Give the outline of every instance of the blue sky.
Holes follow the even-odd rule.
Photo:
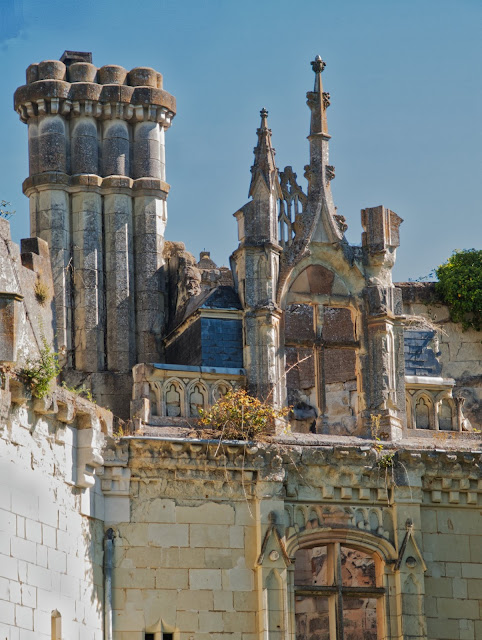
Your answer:
[[[0,0],[0,58],[3,86],[1,108],[2,148],[0,171],[0,199],[8,200],[17,212],[11,222],[14,240],[29,236],[28,203],[20,188],[27,174],[27,129],[12,109],[14,89],[25,82],[25,70],[29,63],[58,58],[65,49],[92,51],[95,65],[119,64],[127,68],[150,65],[164,74],[164,88],[176,96],[179,111],[167,136],[167,179],[171,186],[167,239],[184,241],[192,253],[207,249],[217,263],[226,264],[238,241],[233,213],[246,202],[260,107],[267,107],[279,169],[291,164],[304,186],[303,167],[308,161],[309,112],[304,99],[314,80],[309,62],[319,53],[328,65],[323,73],[324,89],[332,94],[327,123],[332,137],[330,150],[337,177],[331,184],[338,211],[347,218],[349,242],[360,243],[360,208],[382,204],[396,211],[404,220],[394,277],[399,280],[419,278],[448,258],[452,250],[482,246],[481,200],[482,138],[481,118],[482,3],[478,0],[337,0],[242,0],[142,0],[83,0],[74,4],[60,0]]]

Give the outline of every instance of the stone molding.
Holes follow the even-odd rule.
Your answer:
[[[160,179],[145,177],[134,179],[127,176],[108,176],[104,177],[94,174],[82,174],[70,175],[60,172],[45,172],[28,177],[22,184],[24,194],[29,197],[36,191],[47,189],[59,189],[73,193],[80,191],[93,191],[103,195],[113,193],[125,193],[134,197],[138,196],[153,195],[165,199],[170,189],[170,185]]]

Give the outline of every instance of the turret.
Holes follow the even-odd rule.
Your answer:
[[[277,227],[278,223],[277,202],[282,196],[275,160],[275,152],[271,140],[271,131],[268,127],[266,109],[261,109],[261,125],[257,130],[258,142],[254,150],[255,159],[251,171],[252,176],[249,191],[250,201],[234,214],[238,222],[239,247],[232,256],[233,271],[237,288],[244,310],[245,332],[244,363],[248,373],[250,392],[279,406],[282,402],[282,395],[279,390],[281,375],[279,332],[280,313],[276,303],[276,292],[278,280],[280,255],[282,250],[278,243]]]
[[[165,182],[164,135],[175,113],[175,98],[162,89],[162,75],[146,66],[130,70],[114,65],[94,67],[90,53],[65,51],[61,59],[30,65],[27,70],[27,83],[15,92],[15,108],[29,129],[29,175],[22,188],[30,200],[31,234],[47,241],[50,247],[55,288],[58,346],[66,348],[65,368],[91,374],[104,371],[128,372],[135,363],[161,360],[159,346],[164,320],[165,293],[162,276],[164,231],[167,219],[166,200],[170,186]],[[116,390],[112,384],[112,398]]]

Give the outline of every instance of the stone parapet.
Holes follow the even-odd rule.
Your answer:
[[[199,409],[207,409],[230,390],[244,386],[247,377],[244,369],[163,364],[138,364],[133,369],[134,385],[131,406],[131,417],[139,429],[142,425],[175,426],[187,426],[199,417]]]
[[[165,126],[169,126],[176,112],[176,99],[162,88],[162,75],[154,70],[146,67],[139,67],[128,72],[120,66],[106,65],[98,69],[89,63],[74,63],[67,68],[61,61],[45,61],[37,64],[30,65],[27,70],[27,84],[18,88],[14,97],[14,106],[23,122],[27,122],[31,117],[50,114],[77,115],[83,114],[103,119],[120,118],[134,122],[148,120],[161,123]]]

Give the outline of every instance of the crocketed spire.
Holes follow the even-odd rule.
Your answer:
[[[267,120],[268,112],[264,107],[260,110],[261,122],[260,126],[257,130],[258,141],[257,145],[254,149],[255,160],[251,169],[252,177],[248,196],[253,196],[255,185],[259,177],[263,179],[270,192],[273,186],[273,181],[277,181],[277,171],[275,163],[275,151],[272,145],[271,136],[271,130],[269,129]]]

